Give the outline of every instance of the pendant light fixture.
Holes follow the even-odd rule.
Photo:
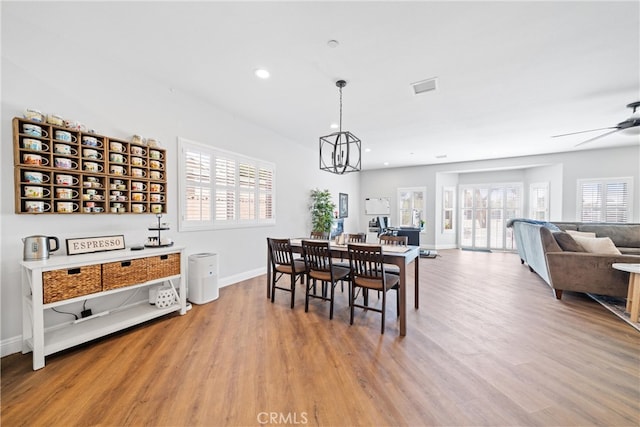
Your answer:
[[[320,169],[326,171],[337,174],[343,174],[351,172],[356,172],[361,170],[361,141],[354,135],[351,132],[342,130],[342,88],[346,86],[346,80],[338,80],[335,85],[339,88],[340,96],[340,112],[339,131],[319,138]]]

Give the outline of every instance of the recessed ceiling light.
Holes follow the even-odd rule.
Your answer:
[[[332,123],[330,126],[331,129],[338,129],[339,125],[336,123]]]
[[[389,164],[389,162],[384,162],[383,164],[384,166],[388,166]]]
[[[270,74],[268,70],[264,69],[256,69],[254,72],[257,77],[262,79],[266,79],[270,77]]]
[[[327,43],[328,46],[332,48],[335,48],[339,46],[339,42],[336,40],[329,40]]]
[[[447,158],[447,154],[442,154],[440,155],[436,155],[435,158],[440,159],[442,159]]]
[[[365,148],[365,152],[370,152],[373,151],[369,148]]]

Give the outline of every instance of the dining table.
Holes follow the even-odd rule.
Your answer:
[[[390,245],[370,244],[373,246],[381,246],[382,248],[384,263],[394,265],[399,268],[399,324],[399,336],[406,336],[407,330],[407,278],[408,265],[414,263],[414,305],[415,309],[419,309],[419,270],[420,246],[408,246]],[[346,244],[338,244],[330,241],[330,251],[333,258],[348,259],[348,249]],[[269,249],[267,247],[267,298],[271,298],[271,270],[272,266]],[[290,238],[292,252],[302,254],[302,242],[303,238]]]

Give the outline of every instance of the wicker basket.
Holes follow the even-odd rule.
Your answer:
[[[147,281],[147,258],[135,259],[102,264],[102,285],[104,291],[133,285],[143,283]]]
[[[43,303],[46,304],[102,291],[101,270],[101,265],[91,265],[77,268],[48,271],[43,273]]]
[[[179,252],[174,254],[163,255],[147,258],[147,280],[153,280],[180,274],[180,256]]]

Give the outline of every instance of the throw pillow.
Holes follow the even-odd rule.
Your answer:
[[[591,238],[596,238],[596,233],[594,232],[583,232],[572,230],[566,230],[566,232],[575,237],[576,236]]]
[[[599,254],[620,255],[621,253],[609,237],[595,238],[591,238],[579,236],[573,236],[574,240],[588,252],[593,253]]]
[[[571,235],[565,232],[554,232],[553,235],[556,241],[560,247],[563,251],[576,252],[586,252],[584,248],[578,243],[576,241]]]

